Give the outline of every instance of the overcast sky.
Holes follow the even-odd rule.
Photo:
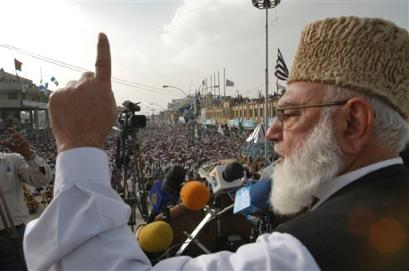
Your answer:
[[[113,88],[118,105],[125,100],[140,102],[145,113],[152,113],[151,109],[161,110],[171,99],[183,97],[183,93],[174,89],[163,89],[162,85],[166,84],[176,86],[187,92],[194,92],[203,79],[219,71],[222,79],[223,68],[226,68],[226,78],[234,82],[236,86],[227,88],[227,95],[235,95],[239,93],[245,96],[255,97],[260,89],[264,94],[265,44],[265,12],[252,7],[251,0],[165,0],[91,1],[44,1],[40,0],[30,1],[7,0],[1,2],[0,21],[1,26],[0,43],[13,46],[25,51],[87,69],[92,70],[95,59],[95,51],[98,32],[105,32],[110,39],[113,69],[113,77],[141,84],[141,88],[125,86],[114,82]],[[269,11],[269,53],[271,92],[274,86],[273,71],[277,48],[281,50],[288,65],[291,66],[299,36],[305,24],[320,18],[347,15],[381,17],[392,21],[401,27],[409,30],[409,6],[407,0],[386,0],[382,1],[368,0],[301,0],[295,1],[283,0],[280,5]],[[33,58],[21,52],[0,47],[0,64],[7,72],[14,73],[14,57],[24,63],[20,75],[31,79],[38,85],[42,74],[43,81],[47,81],[53,76],[63,85],[70,80],[79,78],[80,73]],[[51,89],[57,89],[50,82]]]

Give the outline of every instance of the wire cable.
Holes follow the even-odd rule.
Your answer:
[[[1,47],[26,55],[35,59],[68,69],[78,72],[86,72],[90,70],[78,66],[72,65],[68,63],[57,60],[24,50],[14,46],[2,43],[0,43],[0,47]],[[139,89],[152,92],[158,94],[171,96],[175,95],[165,91],[161,88],[127,80],[116,77],[112,77],[112,82],[122,85]]]

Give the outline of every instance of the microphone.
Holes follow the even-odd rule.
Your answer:
[[[180,186],[184,181],[186,172],[184,168],[180,166],[176,165],[169,170],[164,181],[162,186],[159,189],[159,184],[154,183],[152,187],[150,196],[152,200],[152,207],[151,212],[147,221],[148,223],[152,222],[159,213],[164,212],[167,206],[171,205],[175,205],[179,202],[180,192]]]
[[[250,198],[251,204],[258,208],[259,209],[268,209],[270,206],[270,201],[269,203],[270,198],[272,182],[272,178],[267,178],[265,179],[261,179],[253,185],[250,189]]]
[[[222,173],[222,176],[226,182],[230,183],[234,181],[243,177],[244,175],[245,170],[243,166],[240,163],[236,162],[232,162],[227,165],[225,169]]]
[[[165,179],[164,186],[163,188],[168,191],[174,192],[175,191],[179,191],[180,186],[185,180],[186,171],[185,170],[182,166],[176,165],[168,171],[168,172]]]
[[[137,232],[136,237],[141,248],[145,251],[150,253],[154,253],[163,251],[169,248],[173,241],[173,231],[170,225],[163,221],[158,220],[158,221],[153,222],[141,227]]]
[[[210,195],[208,188],[201,182],[197,181],[190,181],[185,184],[182,188],[180,194],[181,200],[183,205],[192,210],[201,210],[207,203],[209,199]]]
[[[207,174],[206,179],[210,184],[213,192],[216,196],[219,193],[223,193],[235,190],[242,185],[241,180],[242,177],[247,177],[248,173],[246,169],[240,163],[236,162],[232,162],[228,164],[218,165],[212,169],[208,175]]]
[[[236,193],[233,213],[241,213],[246,215],[253,213],[258,210],[263,209],[268,209],[270,205],[269,199],[270,197],[272,182],[271,178],[267,178],[258,181],[254,183],[249,182],[245,187],[239,189]]]

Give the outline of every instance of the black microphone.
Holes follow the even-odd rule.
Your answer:
[[[166,176],[163,188],[169,192],[178,192],[180,189],[181,184],[185,181],[185,177],[186,173],[185,169],[181,166],[177,165],[175,166],[169,170]]]
[[[223,179],[227,182],[230,183],[238,179],[242,178],[245,174],[245,169],[240,163],[236,162],[233,162],[228,164],[222,174]]]

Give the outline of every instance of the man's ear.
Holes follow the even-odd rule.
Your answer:
[[[362,150],[369,142],[373,135],[375,117],[372,106],[364,98],[358,97],[348,99],[348,102],[343,106],[335,117],[335,130],[339,145],[342,151],[346,155],[355,155],[362,151]]]

